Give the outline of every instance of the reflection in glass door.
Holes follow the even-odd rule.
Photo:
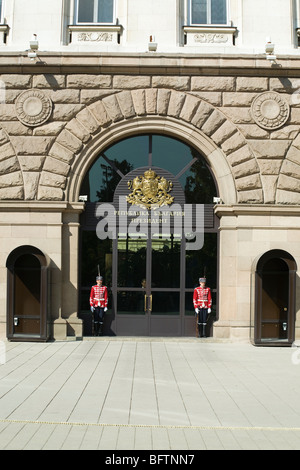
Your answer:
[[[116,281],[117,287],[117,306],[118,314],[125,315],[145,315],[146,278],[147,266],[147,240],[130,238],[128,234],[125,239],[120,235],[116,241],[114,254],[117,258],[117,277]]]
[[[177,335],[181,333],[180,310],[180,305],[181,279],[180,272],[181,250],[182,248],[181,239],[174,234],[169,234],[152,239],[151,266],[151,320],[150,327],[151,335],[158,336],[163,331],[165,335]]]

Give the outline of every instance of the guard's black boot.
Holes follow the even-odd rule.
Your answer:
[[[204,338],[208,337],[206,335],[206,323],[205,323],[203,324],[202,325],[202,337]]]
[[[200,323],[198,323],[198,337],[201,338],[202,336],[202,324]]]
[[[99,328],[99,323],[94,323],[94,336],[98,336]]]
[[[103,334],[103,323],[100,323],[99,325],[98,336],[102,336]]]

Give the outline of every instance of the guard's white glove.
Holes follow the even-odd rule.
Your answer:
[[[94,311],[94,307],[92,306],[91,305],[90,309],[93,314]]]
[[[104,309],[104,313],[105,312],[108,310],[106,306]]]
[[[199,309],[197,307],[195,310],[196,315],[197,314],[199,313]]]
[[[211,308],[208,308],[208,314],[212,313],[211,312]]]

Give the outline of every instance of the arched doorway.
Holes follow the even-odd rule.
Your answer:
[[[37,248],[32,246],[21,246],[16,249],[8,256],[6,265],[7,269],[7,337],[9,340],[24,341],[47,341],[50,335],[48,317],[48,275],[49,261],[48,257]]]
[[[271,250],[263,255],[258,261],[255,276],[255,307],[254,330],[254,342],[258,345],[291,345],[294,340],[295,334],[295,288],[297,267],[294,258],[288,253],[282,250]]]
[[[87,173],[81,188],[81,195],[87,200],[86,209],[81,218],[80,316],[84,321],[84,334],[91,334],[91,317],[88,311],[88,300],[89,292],[99,268],[109,289],[109,310],[106,316],[105,334],[156,336],[189,336],[195,334],[195,324],[192,297],[193,290],[197,284],[199,276],[206,275],[214,296],[214,307],[212,319],[216,317],[217,291],[217,222],[213,213],[213,199],[218,193],[213,176],[203,156],[190,146],[174,138],[157,134],[148,134],[127,138],[106,149],[94,162]],[[147,236],[133,237],[129,228],[124,234],[124,226],[120,217],[119,196],[127,196],[132,192],[129,188],[136,177],[141,183],[150,167],[157,177],[172,185],[172,189],[168,193],[180,216],[184,217],[184,204],[191,205],[204,204],[204,246],[197,250],[186,250],[186,239],[177,235],[175,219],[172,219],[169,233],[148,237],[151,232],[148,207],[141,208],[139,214],[139,223],[147,232]],[[97,207],[104,203],[113,204],[118,235],[113,239],[99,239],[96,234],[96,228],[99,221],[95,215]],[[127,217],[126,223],[130,226],[133,218]],[[128,204],[123,215],[129,216]],[[163,218],[163,209],[158,217]]]

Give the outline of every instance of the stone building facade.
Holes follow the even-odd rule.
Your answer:
[[[80,264],[85,255],[80,248],[80,236],[82,217],[86,210],[82,189],[85,176],[96,158],[109,147],[125,138],[152,133],[175,138],[197,150],[203,157],[215,180],[219,199],[213,209],[218,225],[217,284],[217,309],[211,333],[214,338],[236,340],[252,339],[257,344],[290,344],[300,336],[300,285],[298,276],[300,260],[300,65],[296,41],[290,44],[289,54],[281,53],[272,61],[267,59],[263,43],[261,53],[249,52],[243,44],[225,49],[226,39],[215,39],[204,34],[221,34],[199,28],[183,26],[185,35],[193,34],[195,44],[189,49],[177,42],[176,47],[159,50],[159,35],[155,35],[158,47],[141,52],[126,49],[126,44],[105,45],[105,50],[95,51],[95,41],[101,41],[90,26],[87,30],[75,24],[71,29],[74,40],[69,50],[65,44],[52,50],[38,52],[38,57],[33,61],[26,52],[18,52],[9,41],[10,30],[0,52],[0,68],[3,97],[0,106],[0,296],[1,300],[0,321],[1,334],[15,340],[26,339],[26,328],[18,335],[15,329],[19,321],[14,290],[14,264],[19,258],[13,254],[31,254],[30,247],[44,255],[47,272],[47,298],[39,302],[39,310],[45,309],[51,337],[62,340],[69,336],[82,337],[84,330],[79,304]],[[237,9],[235,29],[228,25],[224,34],[235,35],[242,28]],[[285,285],[285,290],[278,300],[270,284]],[[270,327],[271,333],[262,334],[262,326]],[[109,33],[113,43],[113,28],[109,26]],[[232,1],[232,9],[241,3]],[[298,29],[290,26],[292,32],[296,35]],[[113,25],[119,34],[120,24]],[[243,25],[247,24],[247,16],[243,16]],[[283,330],[274,334],[275,328]],[[180,2],[173,2],[180,9]],[[211,42],[203,47],[203,41]]]

